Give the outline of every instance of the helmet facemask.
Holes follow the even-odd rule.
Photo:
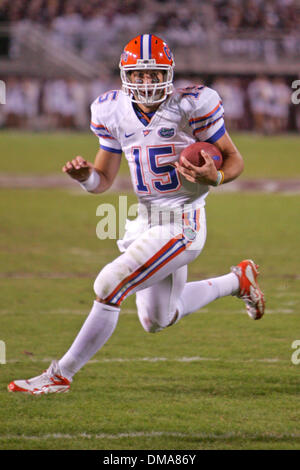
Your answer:
[[[134,103],[148,105],[158,104],[165,100],[169,94],[171,94],[173,90],[173,67],[165,64],[157,64],[154,59],[146,60],[138,59],[136,65],[130,65],[120,66],[121,72],[122,87],[124,92],[129,95]],[[159,71],[163,73],[163,81],[159,81],[152,83],[137,83],[138,80],[132,81],[132,71]]]

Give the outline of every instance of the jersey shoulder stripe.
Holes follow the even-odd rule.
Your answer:
[[[186,97],[186,99],[181,101],[183,110],[184,109],[190,131],[195,138],[199,140],[207,141],[210,139],[214,140],[223,133],[225,132],[224,121],[224,110],[221,99],[218,93],[213,89],[205,86],[199,93],[191,93],[191,95]],[[194,92],[196,92],[197,88],[195,88]]]
[[[122,153],[122,149],[118,139],[118,136],[115,118],[115,114],[118,109],[122,109],[122,105],[124,102],[124,93],[120,90],[109,90],[96,98],[91,105],[91,119],[90,128],[95,135],[99,138],[100,147],[113,153]]]
[[[93,127],[95,129],[105,129],[107,130],[105,126],[101,124],[97,124],[92,121],[91,122],[91,127]]]
[[[90,127],[93,132],[99,137],[102,137],[108,139],[114,139],[114,138],[111,134],[106,127],[101,124],[95,124],[92,120],[90,126]]]
[[[221,99],[218,104],[208,113],[204,115],[190,119],[189,121],[189,125],[191,126],[197,123],[209,119],[207,118],[211,118],[221,110],[222,103]]]
[[[220,120],[223,119],[223,113],[222,115],[213,121],[205,125],[194,129],[193,131],[193,135],[195,135],[199,132],[201,132],[209,128],[215,124]]]
[[[224,122],[219,129],[211,136],[207,139],[204,141],[213,144],[217,141],[224,135],[226,131]]]

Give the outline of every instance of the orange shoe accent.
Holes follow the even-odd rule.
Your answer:
[[[8,386],[8,392],[18,392],[25,393],[33,395],[39,395],[53,393],[63,393],[69,391],[71,381],[61,375],[60,369],[57,361],[52,361],[52,362],[48,369],[39,376],[26,380],[18,380],[10,382]]]
[[[259,274],[258,267],[253,261],[248,259],[249,260],[244,260],[237,265],[231,268],[232,272],[237,275],[240,285],[240,290],[237,297],[242,299],[245,302],[248,315],[253,319],[256,320],[260,319],[264,314],[265,310],[265,300],[264,295],[258,284],[257,279]]]
[[[9,383],[8,387],[8,391],[11,392],[16,392],[31,393],[29,392],[25,389],[22,388],[17,385],[13,382],[13,381]]]

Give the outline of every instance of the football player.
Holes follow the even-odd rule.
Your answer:
[[[91,129],[99,139],[100,147],[93,164],[78,156],[64,165],[63,171],[79,182],[83,189],[92,193],[102,193],[111,186],[117,174],[123,153],[128,162],[133,188],[138,198],[140,210],[137,219],[127,222],[125,237],[117,243],[122,254],[102,269],[95,280],[94,287],[96,297],[91,311],[70,348],[59,361],[53,361],[46,372],[29,380],[17,380],[10,383],[8,389],[12,392],[21,392],[36,395],[68,391],[73,377],[109,339],[116,327],[122,302],[130,295],[136,294],[137,313],[144,329],[148,332],[158,332],[220,297],[234,295],[243,299],[250,318],[259,319],[264,313],[264,296],[257,282],[258,270],[253,260],[243,260],[228,273],[219,277],[195,282],[187,282],[187,265],[199,255],[204,246],[206,237],[205,202],[209,187],[227,183],[238,177],[243,169],[243,159],[225,129],[221,99],[215,91],[203,85],[177,90],[173,89],[174,58],[167,44],[160,38],[150,34],[143,34],[130,41],[121,55],[120,64],[122,90],[111,90],[98,97],[91,105]],[[179,155],[184,148],[198,140],[213,143],[221,150],[223,157],[223,168],[217,172],[212,159],[204,152],[205,165],[196,168],[186,160],[179,165]]]

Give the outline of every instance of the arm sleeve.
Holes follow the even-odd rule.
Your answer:
[[[97,104],[95,101],[91,106],[91,119],[90,128],[95,135],[99,138],[100,147],[113,153],[121,154],[122,150],[121,146],[116,138],[112,134],[110,130],[104,125],[103,120],[99,115]]]
[[[225,132],[224,111],[221,99],[217,92],[214,90],[207,88],[203,99],[195,101],[195,105],[190,116],[189,122],[194,136],[198,140],[213,143],[223,136]]]

